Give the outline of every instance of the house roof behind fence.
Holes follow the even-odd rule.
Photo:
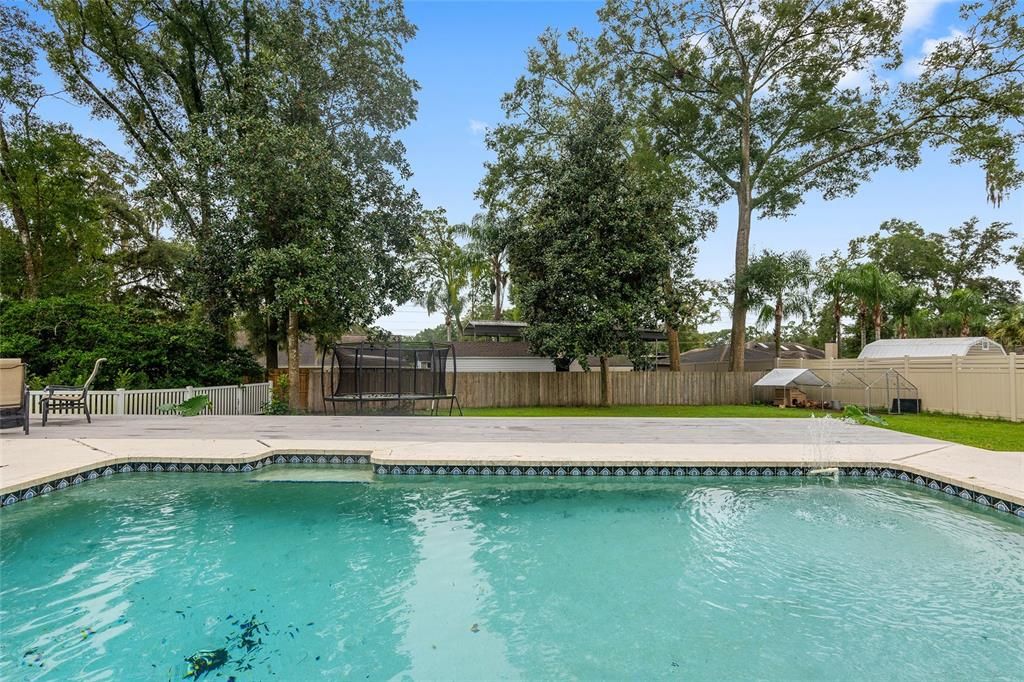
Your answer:
[[[1005,355],[1005,351],[1000,344],[986,337],[949,337],[947,338],[890,339],[879,340],[868,344],[862,349],[858,359],[872,358],[933,357],[947,357],[951,355],[967,356],[974,347],[983,352]]]

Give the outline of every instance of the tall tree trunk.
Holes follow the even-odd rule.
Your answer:
[[[873,309],[872,314],[872,318],[874,329],[874,337],[876,341],[881,340],[882,336],[882,310],[880,305],[876,304]]]
[[[501,272],[501,262],[499,256],[492,256],[492,267],[494,290],[494,305],[493,320],[502,320],[503,291]]]
[[[746,316],[747,312],[746,297],[746,287],[743,283],[748,263],[752,208],[752,191],[750,177],[751,138],[748,100],[744,109],[744,116],[741,128],[740,169],[737,191],[738,209],[737,234],[735,249],[735,283],[732,310],[732,323],[730,357],[730,371],[744,371]]]
[[[452,341],[452,319],[450,315],[446,314],[445,320],[446,332],[446,338],[449,343]]]
[[[860,306],[858,316],[859,320],[861,349],[862,348],[867,345],[867,332],[866,328],[867,322],[867,314],[866,309],[862,306]]]
[[[287,328],[288,364],[287,372],[288,380],[288,397],[289,405],[292,410],[297,410],[301,409],[299,380],[300,374],[300,347],[299,313],[294,310],[289,310]]]
[[[609,369],[609,363],[607,355],[601,355],[600,360],[601,401],[601,405],[607,407],[612,405],[612,394],[611,377]]]
[[[679,338],[679,332],[677,328],[670,326],[666,324],[666,342],[668,347],[669,361],[669,368],[671,372],[681,372],[681,356]]]
[[[279,369],[278,357],[279,335],[279,321],[277,317],[272,314],[267,317],[266,323],[264,348],[265,364],[267,370]]]
[[[778,359],[781,357],[781,343],[782,331],[783,309],[783,303],[781,293],[777,299],[774,314],[774,331],[775,353],[775,358]]]
[[[744,371],[745,349],[745,336],[747,309],[746,302],[746,286],[741,284],[744,278],[748,263],[751,213],[748,200],[742,195],[739,200],[740,209],[735,250],[735,283],[732,310],[732,324],[730,344],[730,371]]]
[[[842,312],[841,307],[838,302],[834,305],[833,314],[835,329],[835,339],[837,350],[837,355],[841,355],[840,348],[841,350],[842,332]]]
[[[17,179],[11,166],[11,155],[8,141],[2,120],[0,120],[0,179],[8,188],[8,206],[13,217],[21,246],[23,267],[25,279],[25,298],[34,299],[39,296],[39,279],[36,267],[33,242],[29,225],[17,183]]]

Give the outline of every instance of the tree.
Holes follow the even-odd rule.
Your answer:
[[[323,338],[357,327],[366,327],[412,295],[412,277],[404,265],[412,250],[420,210],[415,195],[399,185],[398,178],[406,173],[402,147],[389,134],[409,121],[415,107],[396,46],[412,31],[398,8],[379,6],[292,3],[265,8],[253,22],[248,58],[240,63],[231,80],[248,91],[241,98],[214,97],[209,113],[232,133],[212,146],[223,160],[213,177],[215,187],[222,188],[232,215],[214,224],[204,245],[225,261],[217,266],[231,273],[229,284],[243,306],[258,306],[269,318],[286,319],[290,400],[298,404],[299,341],[304,330]]]
[[[900,33],[905,4],[900,0],[866,3],[861,0],[786,0],[736,1],[609,0],[599,14],[603,23],[602,50],[618,66],[618,78],[644,110],[666,152],[697,175],[703,198],[717,205],[734,198],[738,211],[735,259],[731,369],[742,370],[747,297],[744,288],[753,215],[781,218],[792,214],[809,191],[819,192],[827,199],[851,194],[873,171],[885,165],[914,166],[922,143],[953,144],[953,161],[980,160],[985,166],[991,196],[994,200],[1022,183],[1015,152],[1021,136],[1013,124],[1024,112],[1024,36],[1016,19],[1019,10],[1013,0],[997,0],[988,7],[966,6],[963,17],[973,23],[965,33],[942,42],[924,62],[925,73],[915,81],[891,87],[873,76],[868,87],[849,87],[843,79],[881,64],[893,70],[901,64]]]
[[[897,283],[893,276],[882,271],[874,263],[867,263],[857,266],[851,273],[850,288],[858,303],[862,315],[861,338],[861,346],[866,345],[866,325],[869,319],[874,331],[874,341],[882,339],[882,326],[885,303],[890,300]]]
[[[28,298],[68,295],[114,298],[130,295],[143,296],[152,303],[167,307],[174,305],[166,288],[177,273],[181,250],[159,238],[159,221],[143,217],[161,214],[162,205],[132,190],[136,183],[135,168],[97,142],[79,136],[67,125],[48,122],[35,115],[39,103],[48,95],[34,82],[38,75],[34,65],[34,36],[37,31],[18,10],[0,7],[2,74],[0,78],[0,292],[7,297]]]
[[[908,285],[903,282],[903,286],[896,286],[891,293],[888,305],[890,315],[897,320],[896,336],[901,339],[908,338],[912,321],[920,310],[926,298],[926,291],[918,285]]]
[[[565,122],[564,132],[552,141],[548,157],[531,159],[535,186],[527,193],[537,198],[528,205],[513,241],[510,262],[512,276],[517,285],[517,305],[529,326],[524,333],[535,353],[556,359],[577,360],[586,367],[589,356],[600,357],[603,405],[612,403],[607,357],[622,352],[638,359],[644,349],[638,331],[655,323],[662,300],[662,279],[669,266],[665,241],[676,229],[664,216],[672,211],[672,197],[653,192],[622,142],[627,135],[628,121],[605,96],[581,105]]]
[[[978,292],[970,289],[957,289],[940,302],[941,317],[953,332],[964,338],[971,335],[972,328],[985,328],[990,310]]]
[[[811,300],[808,291],[811,281],[811,259],[805,251],[797,251],[785,254],[766,250],[752,259],[745,274],[746,280],[743,286],[755,302],[762,306],[758,318],[759,324],[774,323],[775,358],[781,357],[782,334],[783,321],[794,316],[807,317],[811,307]]]
[[[289,346],[296,347],[299,330],[325,334],[390,311],[391,302],[410,294],[410,279],[400,265],[411,249],[419,202],[401,183],[409,177],[403,146],[392,136],[414,118],[416,83],[403,70],[402,46],[415,33],[398,2],[307,0],[284,3],[242,0],[208,3],[40,0],[55,26],[45,37],[50,62],[74,97],[119,124],[144,169],[152,192],[162,194],[173,208],[173,226],[193,245],[187,279],[206,316],[226,331],[226,321],[239,307],[264,324],[268,358],[276,357],[280,326],[289,328]]]
[[[826,257],[818,258],[815,269],[815,284],[816,290],[827,297],[827,314],[833,325],[832,339],[836,344],[837,353],[842,351],[842,319],[852,296],[852,277],[849,261],[841,256],[836,252]]]
[[[502,105],[509,120],[488,132],[488,145],[497,153],[495,162],[487,164],[487,173],[478,193],[490,210],[509,217],[513,225],[522,225],[526,208],[535,205],[545,185],[542,181],[550,159],[557,157],[570,129],[587,116],[595,101],[608,100],[630,122],[619,142],[630,161],[633,177],[647,195],[665,197],[663,213],[649,218],[646,228],[664,251],[665,271],[656,278],[663,293],[655,316],[666,326],[671,370],[680,371],[678,327],[700,317],[704,302],[687,300],[691,293],[701,293],[705,287],[692,275],[697,242],[714,226],[714,213],[695,205],[692,193],[693,181],[656,149],[651,132],[615,94],[616,86],[596,46],[573,29],[567,37],[576,49],[567,53],[561,49],[562,36],[550,29],[538,38],[538,45],[529,51],[527,73],[518,79],[514,89],[504,96]],[[517,286],[521,283],[513,277],[512,283]]]
[[[956,227],[951,228],[947,235],[933,235],[933,239],[941,246],[943,283],[945,290],[956,291],[972,285],[989,269],[1010,261],[1012,257],[1005,247],[1006,242],[1016,237],[1016,233],[1009,229],[1011,223],[996,221],[983,229],[979,229],[977,217],[973,217]]]
[[[1003,345],[1007,352],[1021,352],[1024,348],[1024,302],[1011,307],[1004,308],[996,322],[989,330],[991,337],[996,341]]]
[[[931,286],[934,292],[939,289],[944,266],[943,241],[933,234],[929,235],[916,222],[894,219],[883,222],[876,233],[855,240],[854,250],[863,250],[865,256],[883,271],[896,275],[901,281],[910,284]]]
[[[451,342],[454,338],[461,337],[463,325],[461,317],[466,301],[464,291],[470,282],[472,258],[457,242],[456,237],[465,231],[464,226],[453,226],[448,223],[443,208],[425,212],[423,231],[418,239],[414,264],[417,276],[417,298],[430,314],[440,311],[444,316],[447,342]]]
[[[481,276],[486,277],[493,303],[493,319],[502,320],[506,290],[508,283],[508,254],[510,238],[513,231],[506,218],[502,218],[485,213],[479,213],[474,215],[469,225],[464,227],[463,231],[470,241],[466,250],[474,265],[474,270]]]

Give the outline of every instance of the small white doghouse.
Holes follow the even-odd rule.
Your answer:
[[[780,407],[805,407],[823,404],[823,391],[829,384],[809,369],[791,368],[772,370],[754,384],[754,388],[761,388],[774,389],[773,404]],[[818,401],[808,400],[808,393],[817,387]]]

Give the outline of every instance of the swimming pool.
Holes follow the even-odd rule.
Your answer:
[[[896,482],[801,479],[666,480],[417,478],[345,483],[260,481],[267,475],[212,476],[137,473],[98,481],[7,509],[0,516],[0,679],[183,679],[192,672],[204,679],[425,679],[603,678],[776,679],[1015,677],[1024,669],[1024,525],[1017,519]]]

